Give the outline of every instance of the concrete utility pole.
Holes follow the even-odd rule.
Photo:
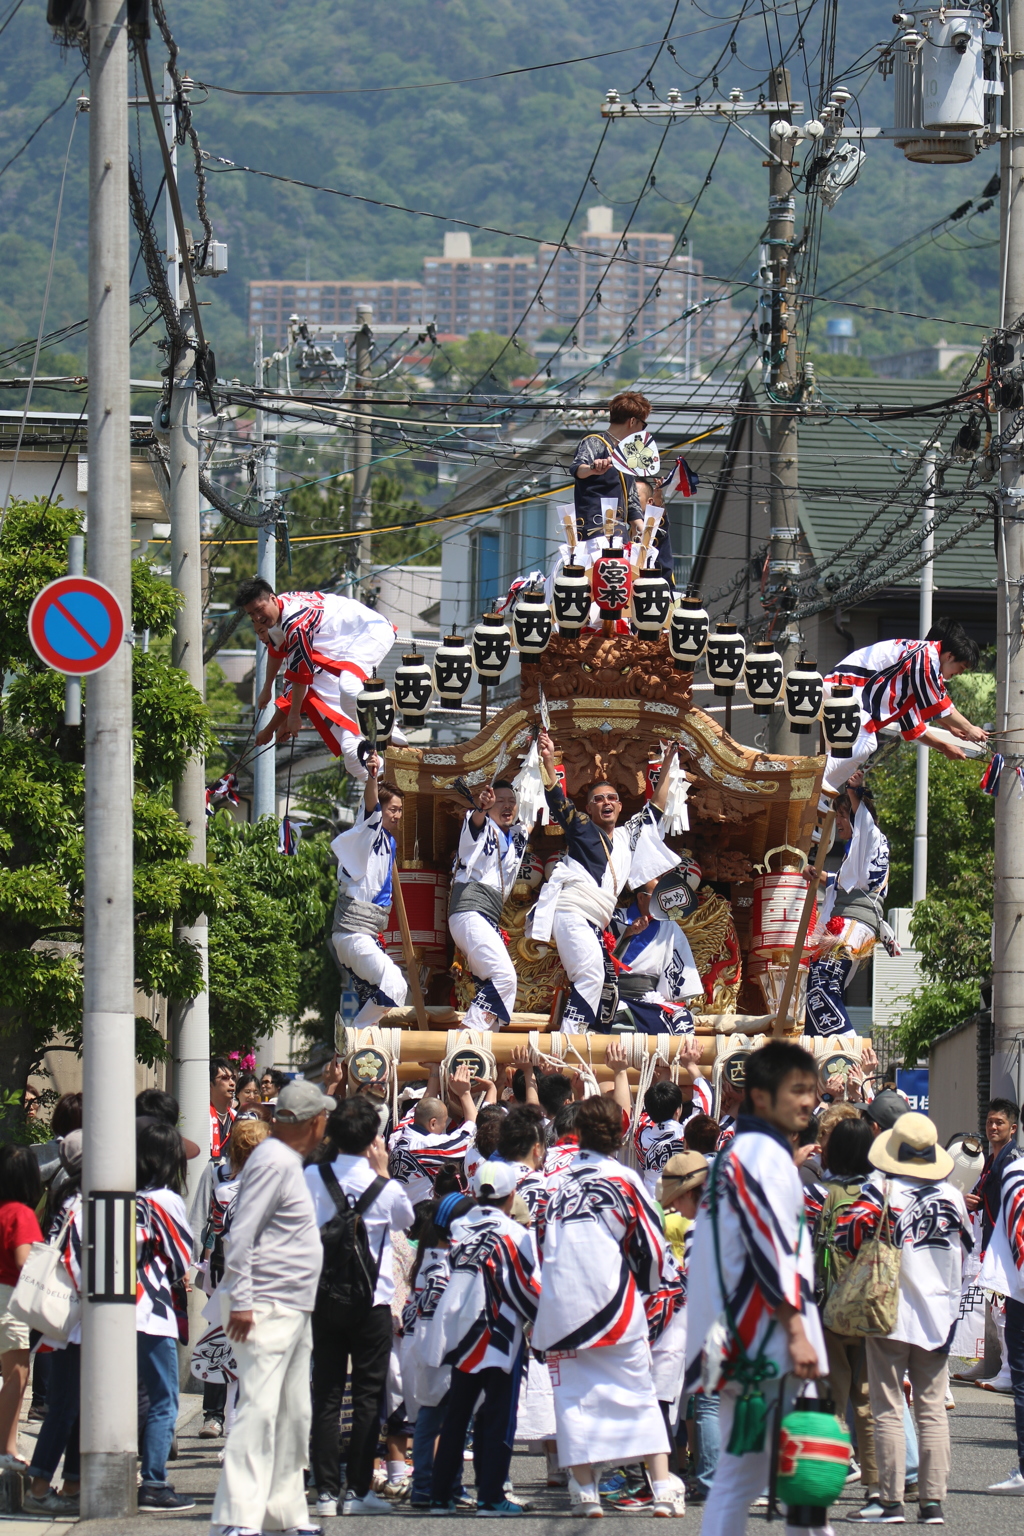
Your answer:
[[[254,783],[252,818],[257,821],[263,815],[277,816],[276,773],[276,746],[272,741],[267,747],[257,748],[253,766]],[[266,511],[277,493],[277,440],[266,443],[264,411],[257,410],[255,418],[254,439],[257,455],[256,466],[258,499],[261,512]],[[257,530],[257,573],[276,590],[276,527],[272,524]],[[258,698],[265,681],[268,657],[266,647],[258,643],[253,696]],[[261,390],[264,382],[263,345],[263,329],[259,325],[256,336],[255,361],[256,387]],[[267,711],[257,722],[257,730],[271,718],[274,707],[272,702]]]
[[[182,669],[201,696],[205,694],[202,623],[204,577],[200,514],[198,408],[193,344],[174,358],[171,386],[168,472],[171,532],[171,582],[185,599],[176,616],[171,650],[172,664]],[[196,946],[200,959],[204,989],[192,1000],[170,1005],[170,1034],[173,1090],[179,1102],[181,1131],[200,1146],[200,1155],[188,1165],[190,1189],[195,1190],[209,1156],[209,1053],[208,919],[204,913],[192,924],[175,924],[175,938]],[[205,763],[198,757],[189,762],[174,789],[174,808],[191,835],[190,863],[206,865]],[[190,341],[194,340],[194,316],[180,306],[180,262],[189,258],[180,249],[170,189],[165,193],[168,282],[171,296]],[[173,78],[164,72],[164,131],[175,181],[177,168],[176,122]]]
[[[371,525],[372,501],[370,464],[372,452],[371,404],[357,403],[356,410],[360,418],[355,428],[352,521],[352,529],[369,529]],[[357,330],[355,338],[355,393],[357,402],[363,402],[371,389],[372,322],[373,314],[372,306],[360,305],[356,309]],[[371,554],[371,539],[368,535],[357,540],[355,597],[359,599],[362,582],[368,574]]]
[[[919,606],[919,636],[923,639],[932,625],[934,571],[931,558],[934,548],[934,530],[930,528],[935,512],[935,474],[936,450],[934,445],[927,449],[925,456],[925,478],[926,492],[922,513],[922,554],[929,558],[921,570]],[[912,901],[914,905],[927,895],[928,858],[929,756],[929,748],[918,745],[912,887]]]
[[[203,567],[200,514],[198,412],[194,350],[191,346],[175,359],[171,393],[169,459],[172,583],[185,599],[176,616],[172,644],[172,664],[181,668],[202,697],[205,690],[203,655]],[[200,1146],[200,1156],[189,1165],[190,1188],[194,1190],[206,1164],[210,1139],[209,1100],[209,1065],[208,918],[202,913],[192,924],[176,923],[176,939],[193,944],[199,953],[204,988],[195,998],[171,1005],[171,1047],[175,1094],[179,1102],[181,1131]],[[191,835],[190,863],[206,864],[206,821],[205,764],[201,758],[191,759],[174,788],[174,808]],[[193,339],[191,317],[188,310],[181,310],[182,326]]]
[[[991,1081],[992,1095],[1010,1096],[1018,1103],[1020,1041],[1024,1035],[1024,800],[1005,782],[1003,793],[995,799],[995,857],[993,999],[994,1051]],[[1007,747],[1009,772],[1024,754],[1024,605],[1024,481],[1020,436],[1002,450],[1003,513],[997,535],[997,725],[1008,734],[996,742]],[[1002,98],[1004,126],[1008,131],[1001,145],[1001,267],[1004,273],[1001,323],[1017,351],[1016,364],[1022,361],[1024,298],[1024,0],[1009,0],[1003,15],[1005,92]],[[1000,424],[1004,429],[1014,415],[1012,410],[1001,413]]]
[[[83,1064],[85,1238],[81,1378],[81,1512],[84,1520],[135,1515],[137,1426],[135,1282],[135,1129],[132,1108],[135,1091],[134,1008],[131,648],[126,644],[110,663],[88,681],[85,739],[85,870]],[[128,128],[128,44],[122,0],[89,0],[90,135],[89,140],[89,235],[88,448],[90,483],[89,573],[113,589],[130,624],[131,602],[130,380]]]
[[[791,404],[799,383],[796,338],[795,279],[791,279],[790,262],[795,233],[795,207],[793,165],[795,141],[770,135],[768,244],[772,290],[769,383],[772,398],[769,407],[770,544],[767,596],[783,627],[776,641],[787,675],[799,658],[799,633],[789,621],[790,593],[796,594],[792,579],[799,575],[798,458],[797,416]],[[794,753],[817,751],[816,736],[792,738],[783,711],[775,709],[769,719],[769,740],[772,751]],[[782,67],[771,72],[769,96],[786,109],[774,111],[772,120],[792,123],[790,73]]]

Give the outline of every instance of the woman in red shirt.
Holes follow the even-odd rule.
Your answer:
[[[12,1315],[8,1308],[11,1296],[32,1243],[42,1241],[42,1233],[34,1210],[43,1195],[38,1162],[30,1147],[8,1146],[0,1150],[0,1365],[4,1384],[0,1392],[0,1467],[26,1467],[25,1461],[18,1456],[18,1425],[23,1398],[28,1380],[30,1359],[28,1326]]]

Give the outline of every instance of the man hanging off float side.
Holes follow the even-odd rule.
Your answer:
[[[949,680],[978,666],[979,646],[954,619],[939,618],[923,640],[895,639],[881,641],[850,654],[824,679],[827,691],[838,685],[853,686],[861,709],[861,728],[848,758],[828,757],[824,779],[824,788],[834,792],[865,764],[876,749],[880,729],[896,724],[903,738],[934,749],[953,760],[966,758],[963,748],[931,728],[940,721],[953,736],[979,745],[987,742],[987,733],[956,711],[945,687]]]
[[[259,638],[268,648],[267,676],[256,706],[258,714],[272,702],[274,683],[283,664],[289,689],[279,698],[273,720],[255,736],[258,746],[295,737],[300,729],[303,715],[312,723],[334,756],[343,756],[348,773],[361,782],[365,781],[368,745],[361,737],[354,704],[363,682],[390,651],[395,639],[395,628],[384,615],[350,598],[316,591],[275,594],[270,584],[257,576],[240,584],[234,604],[248,614]],[[405,736],[396,727],[392,740],[405,745]]]

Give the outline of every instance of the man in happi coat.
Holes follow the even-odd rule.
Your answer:
[[[611,1027],[601,1006],[611,962],[603,938],[618,902],[619,892],[628,882],[634,889],[663,874],[681,861],[665,844],[661,830],[662,813],[668,794],[670,775],[663,770],[652,800],[620,828],[617,824],[622,805],[616,788],[607,781],[597,781],[588,789],[585,812],[579,811],[566,797],[557,780],[554,745],[548,732],[541,732],[538,742],[549,810],[566,834],[567,852],[544,887],[529,922],[528,933],[537,942],[554,942],[572,988],[560,1023],[564,1032],[584,1032]],[[665,760],[665,769],[678,746],[673,743]]]

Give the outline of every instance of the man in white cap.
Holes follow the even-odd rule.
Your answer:
[[[211,1519],[224,1536],[259,1536],[263,1530],[287,1532],[291,1536],[319,1536],[319,1528],[308,1523],[304,1478],[311,1423],[310,1371],[311,1321],[324,1254],[313,1204],[303,1173],[303,1161],[323,1139],[327,1114],[337,1106],[315,1085],[298,1079],[287,1084],[278,1096],[270,1134],[249,1157],[242,1174],[226,1250],[222,1289],[226,1299],[225,1331],[234,1344],[239,1386],[238,1412],[228,1441]]]
[[[880,1231],[901,1253],[896,1323],[887,1336],[866,1338],[868,1376],[880,1494],[848,1519],[861,1523],[904,1523],[905,1442],[903,1377],[910,1376],[920,1450],[919,1483],[919,1523],[940,1525],[950,1466],[950,1441],[946,1408],[949,1345],[960,1308],[963,1256],[973,1248],[972,1230],[962,1193],[947,1181],[954,1158],[937,1143],[937,1127],[926,1115],[908,1111],[874,1141],[867,1156],[882,1177],[871,1176],[858,1199],[842,1210],[836,1230],[837,1250],[852,1256]]]

